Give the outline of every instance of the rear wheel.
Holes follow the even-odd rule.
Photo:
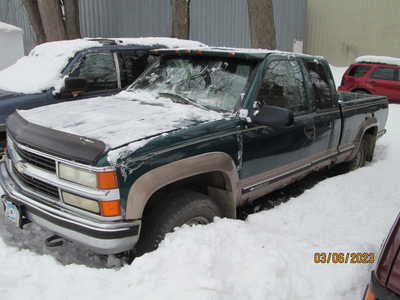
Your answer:
[[[182,190],[171,194],[168,199],[164,199],[150,208],[151,211],[146,213],[143,219],[142,230],[140,239],[136,247],[136,255],[139,256],[145,253],[156,249],[167,233],[172,232],[175,228],[185,224],[190,225],[204,225],[212,222],[214,217],[221,216],[220,210],[216,203],[210,199],[207,195],[189,190]]]
[[[347,162],[345,166],[348,171],[351,171],[361,167],[365,166],[366,161],[367,159],[368,147],[369,147],[368,143],[368,139],[364,138],[363,139],[360,145],[355,157],[349,162]]]

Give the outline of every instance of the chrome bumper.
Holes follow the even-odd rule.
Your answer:
[[[62,208],[50,203],[47,204],[45,200],[35,197],[26,195],[13,179],[7,170],[4,160],[0,164],[0,184],[7,198],[21,207],[24,216],[33,222],[69,240],[74,241],[92,249],[94,252],[102,254],[111,254],[118,253],[132,249],[138,240],[140,229],[140,220],[125,222],[120,221],[108,222],[86,219],[69,212]]]

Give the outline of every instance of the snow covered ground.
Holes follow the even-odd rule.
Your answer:
[[[330,66],[331,70],[335,80],[336,87],[338,88],[340,86],[341,80],[343,75],[347,69],[347,67],[338,67],[331,65]]]
[[[400,209],[400,186],[397,179],[397,167],[400,163],[400,106],[391,105],[388,126],[388,134],[378,141],[375,160],[363,168],[350,173],[326,179],[297,197],[268,211],[262,211],[249,216],[245,221],[239,220],[220,219],[208,226],[186,227],[169,234],[158,250],[135,260],[133,264],[119,269],[99,269],[101,257],[69,244],[65,247],[53,250],[43,249],[42,240],[49,235],[35,226],[23,232],[8,226],[0,225],[0,299],[55,299],[96,299],[220,299],[359,299],[368,280],[372,265],[345,264],[315,264],[313,260],[314,252],[378,252],[379,247]],[[13,237],[11,231],[17,232]]]

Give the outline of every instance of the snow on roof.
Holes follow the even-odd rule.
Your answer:
[[[396,65],[400,66],[400,58],[391,57],[385,56],[373,56],[367,55],[369,56],[363,56],[356,58],[356,62],[359,63],[374,63],[383,64]]]
[[[0,32],[21,32],[22,34],[23,30],[22,29],[13,25],[8,24],[3,22],[0,22]]]
[[[140,37],[138,38],[115,38],[109,39],[114,41],[117,43],[123,45],[130,45],[135,44],[133,45],[156,46],[164,46],[168,48],[176,48],[199,47],[205,47],[206,45],[200,42],[196,41],[179,39],[175,38],[159,37]]]
[[[59,41],[46,43],[36,46],[28,55],[23,57],[10,67],[0,72],[0,89],[21,93],[39,93],[52,87],[60,86],[63,79],[61,73],[67,64],[70,58],[74,57],[77,52],[89,48],[103,46],[101,39],[78,39],[74,40]],[[113,40],[120,45],[134,45],[176,47],[204,47],[205,45],[199,42],[169,38],[157,38],[151,37],[149,38],[126,38],[104,39],[105,40]]]

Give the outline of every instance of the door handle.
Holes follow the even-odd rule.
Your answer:
[[[315,136],[315,127],[306,127],[305,126],[304,131],[305,136],[309,138],[309,139],[313,139]]]
[[[378,82],[374,81],[371,81],[368,83],[372,84],[376,84]]]

